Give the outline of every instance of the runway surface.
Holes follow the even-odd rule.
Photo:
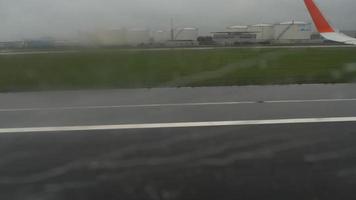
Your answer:
[[[0,199],[86,199],[227,199],[355,199],[356,195],[353,191],[356,179],[356,85],[352,84],[334,85],[247,86],[241,87],[120,90],[0,93]]]

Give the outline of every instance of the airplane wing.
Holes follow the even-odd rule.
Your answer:
[[[326,19],[318,7],[315,3],[314,0],[304,0],[305,4],[308,9],[311,16],[318,31],[322,36],[323,37],[328,40],[347,44],[351,44],[356,45],[356,38],[353,38],[339,32],[336,32],[335,30]]]
[[[328,40],[333,41],[334,41],[347,44],[351,44],[356,45],[356,39],[348,36],[342,33],[336,32],[331,32],[327,33],[320,33],[322,36],[323,37]]]

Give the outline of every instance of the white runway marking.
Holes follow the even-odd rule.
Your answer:
[[[35,111],[45,111],[68,110],[88,110],[109,109],[132,108],[145,108],[168,107],[182,107],[205,106],[213,106],[222,105],[220,106],[228,105],[251,104],[259,104],[263,103],[267,104],[284,103],[307,103],[330,102],[351,102],[356,101],[356,98],[350,98],[348,99],[325,99],[303,100],[280,100],[258,101],[246,101],[216,102],[212,102],[190,103],[179,103],[157,104],[147,104],[129,105],[125,105],[91,106],[80,106],[58,107],[44,107],[42,108],[38,107],[34,108],[12,108],[0,109],[0,112],[14,112]]]
[[[158,123],[136,124],[129,124],[107,125],[80,126],[73,126],[51,127],[40,127],[18,128],[1,128],[0,133],[24,133],[47,132],[57,132],[80,131],[87,131],[110,130],[119,130],[142,129],[151,129],[174,128],[181,128],[204,127],[211,127],[234,126],[259,125],[270,125],[293,124],[323,123],[353,122],[356,122],[356,117],[335,117],[333,118],[307,118],[285,119],[258,120],[227,121],[193,122],[167,123]]]

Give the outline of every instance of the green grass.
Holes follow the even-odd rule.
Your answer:
[[[348,83],[356,81],[356,48],[315,48],[311,49],[227,49],[205,50],[181,50],[159,51],[136,51],[112,49],[90,50],[84,50],[75,53],[24,55],[0,55],[0,91],[46,90],[75,89],[120,88],[180,87],[189,86],[216,86],[239,85],[282,84],[309,83]]]

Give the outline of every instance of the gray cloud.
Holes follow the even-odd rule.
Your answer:
[[[174,17],[177,26],[196,26],[200,28],[202,33],[224,29],[227,25],[265,23],[272,23],[289,20],[301,20],[310,21],[302,0],[0,0],[0,40],[12,40],[26,38],[47,36],[60,37],[68,37],[74,35],[77,31],[84,30],[109,29],[123,27],[136,28],[169,29],[169,18]],[[316,0],[329,17],[330,21],[340,29],[356,29],[356,0],[340,0],[336,1],[326,0]]]

